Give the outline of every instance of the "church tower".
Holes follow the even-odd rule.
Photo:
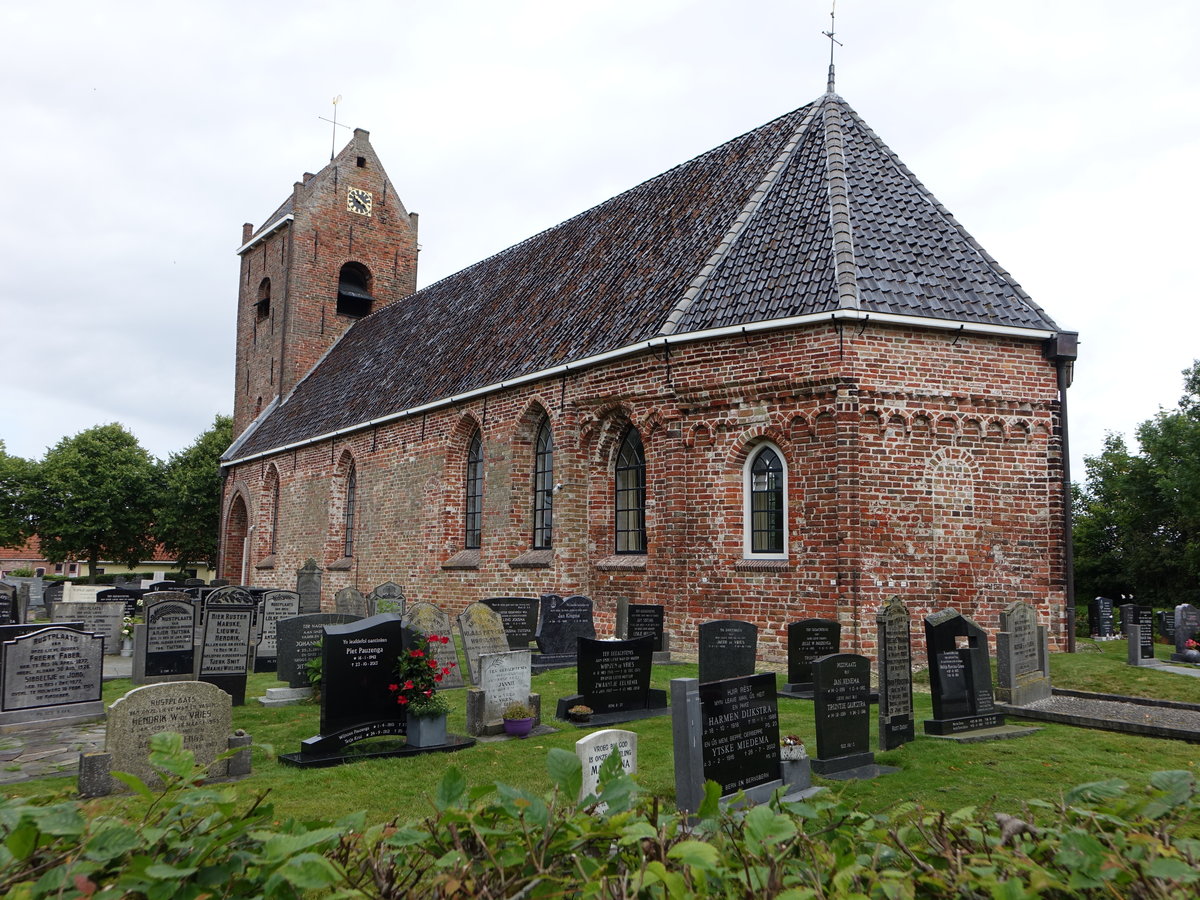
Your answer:
[[[306,173],[285,202],[256,231],[250,223],[243,225],[237,323],[234,431],[235,438],[293,388],[355,321],[416,291],[417,254],[417,214],[406,211],[370,143],[368,131],[356,128],[349,144],[317,174]]]

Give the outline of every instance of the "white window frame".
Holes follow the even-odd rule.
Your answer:
[[[742,475],[743,525],[743,554],[745,559],[771,559],[782,560],[788,558],[789,538],[788,518],[789,502],[789,471],[787,457],[775,443],[764,441],[755,445],[744,462]],[[753,524],[751,504],[752,500],[752,468],[759,455],[768,448],[775,453],[781,464],[782,494],[782,552],[754,552],[752,529]]]

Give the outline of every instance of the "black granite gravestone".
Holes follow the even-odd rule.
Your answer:
[[[497,612],[501,617],[510,649],[517,650],[529,649],[529,645],[535,638],[537,630],[539,599],[531,597],[485,597],[481,602]]]
[[[1005,725],[1004,717],[995,711],[987,635],[975,622],[951,608],[925,617],[925,630],[934,718],[924,722],[925,733],[935,735],[950,735]]]
[[[62,602],[65,586],[64,582],[58,581],[54,581],[46,584],[43,590],[43,602],[48,610],[50,603]]]
[[[698,650],[699,680],[702,684],[713,681],[747,676],[754,674],[757,656],[757,626],[752,623],[738,620],[715,620],[700,624],[698,628]]]
[[[1195,662],[1200,658],[1200,653],[1196,647],[1188,647],[1188,641],[1200,641],[1200,609],[1190,604],[1179,604],[1175,609],[1175,651],[1170,657],[1172,661]]]
[[[780,759],[778,717],[775,694],[775,676],[770,673],[702,683],[699,688],[703,722],[701,740],[704,778],[718,783],[724,796],[770,783],[780,778]]]
[[[140,615],[142,598],[145,592],[134,588],[114,588],[100,591],[96,595],[96,602],[121,602],[125,604],[125,615],[130,616]]]
[[[913,740],[915,736],[912,695],[912,670],[910,620],[909,611],[897,596],[887,600],[876,616],[878,636],[879,707],[878,711],[879,747],[881,751],[893,749]]]
[[[251,640],[254,626],[254,609],[252,605],[229,602],[209,603],[204,612],[203,630],[198,680],[216,685],[230,695],[234,706],[244,705],[247,675],[250,667]]]
[[[190,600],[178,599],[150,600],[145,607],[144,675],[148,677],[191,675],[195,672],[195,648],[194,639],[197,611],[196,607]]]
[[[874,757],[870,750],[870,660],[857,654],[838,653],[818,658],[812,663],[817,754],[812,761],[813,772],[831,777],[844,777],[874,764]]]
[[[1156,616],[1158,620],[1158,634],[1167,642],[1173,644],[1175,641],[1175,617],[1174,610],[1169,609],[1157,611]]]
[[[0,625],[11,625],[18,624],[17,619],[17,609],[16,590],[15,586],[0,582]]]
[[[586,597],[577,595],[569,597],[547,609],[543,608],[543,615],[536,636],[536,640],[540,653],[532,659],[532,667],[534,674],[550,669],[576,665],[577,638],[595,639],[592,601]]]
[[[567,710],[579,703],[593,709],[592,724],[609,724],[663,714],[668,710],[665,691],[650,689],[653,638],[647,635],[633,640],[615,641],[579,638],[577,656],[577,695],[560,698],[557,707],[557,718],[568,719]]]
[[[1089,603],[1088,614],[1090,634],[1094,637],[1108,639],[1114,637],[1113,618],[1113,601],[1105,597],[1096,597]]]
[[[664,607],[660,605],[642,604],[629,604],[627,616],[627,638],[633,639],[649,635],[653,638],[652,649],[657,652],[665,651],[664,640]]]
[[[1153,608],[1128,604],[1121,607],[1123,628],[1128,634],[1132,628],[1136,639],[1131,639],[1128,648],[1128,664],[1133,665],[1144,665],[1155,659],[1154,648]]]
[[[324,625],[343,625],[358,621],[360,617],[333,613],[313,613],[298,615],[282,619],[276,624],[277,656],[277,677],[291,688],[306,688],[310,686],[307,667],[309,661],[319,657],[321,644],[324,637]]]
[[[296,592],[283,590],[272,590],[265,593],[262,598],[260,627],[254,653],[254,672],[276,672],[278,665],[278,637],[277,626],[279,621],[299,614],[299,596]]]
[[[173,581],[161,581],[150,584],[146,590],[152,592],[174,592],[181,591],[186,587],[185,583]]]
[[[782,695],[806,698],[813,697],[812,664],[817,658],[839,652],[841,624],[832,620],[815,618],[788,623],[787,629],[788,674],[786,683],[781,691]]]

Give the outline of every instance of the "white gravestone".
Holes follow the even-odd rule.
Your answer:
[[[596,794],[599,784],[599,773],[602,765],[615,749],[620,753],[622,767],[627,774],[635,774],[637,770],[637,733],[618,729],[608,729],[588,734],[576,743],[576,753],[582,765],[582,782],[580,796],[581,801],[588,796]]]

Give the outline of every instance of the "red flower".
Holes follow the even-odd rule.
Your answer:
[[[404,687],[405,690],[412,690],[414,686],[413,681],[409,680],[405,682]]]
[[[428,698],[432,697],[433,693],[433,691],[431,690],[427,690],[423,692],[425,697]]]
[[[450,666],[454,665],[450,664],[451,665],[442,668],[441,673],[443,675],[449,674],[451,670]]]
[[[438,663],[432,659],[428,661],[429,668],[437,670],[438,666]]]
[[[443,680],[443,676],[440,674],[436,674],[434,677],[435,682],[440,682]]]
[[[401,705],[405,705],[410,701],[405,695],[400,695],[397,702]]]
[[[410,650],[410,656],[414,658],[420,658],[424,656],[424,651],[420,650]]]
[[[396,684],[388,684],[388,691],[395,692],[399,690],[399,686]]]
[[[450,642],[450,637],[448,636],[441,636],[439,640],[440,640],[441,643],[446,644]]]

